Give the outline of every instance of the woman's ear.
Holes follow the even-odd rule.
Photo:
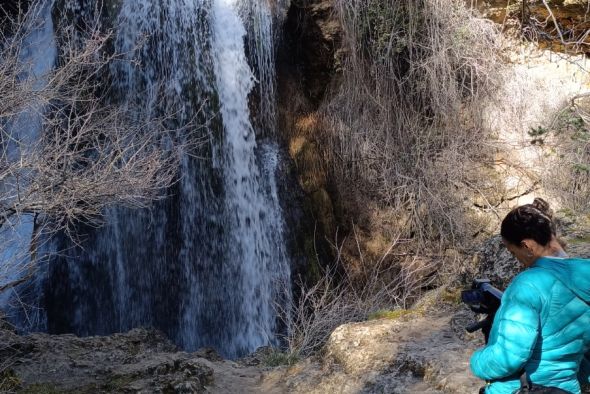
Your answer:
[[[531,255],[534,253],[534,249],[535,245],[534,246],[534,241],[530,239],[524,239],[523,241],[522,239],[520,246],[525,249],[528,254]]]

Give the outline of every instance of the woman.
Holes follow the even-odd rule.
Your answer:
[[[476,376],[487,381],[487,386],[481,391],[487,394],[505,394],[533,392],[546,393],[581,393],[580,384],[588,384],[590,364],[584,355],[590,350],[590,260],[567,257],[557,237],[549,206],[543,199],[536,199],[533,203],[518,207],[511,211],[502,222],[501,229],[502,239],[507,248],[527,269],[515,277],[504,293],[501,306],[495,317],[488,344],[474,353],[471,359],[471,369]]]

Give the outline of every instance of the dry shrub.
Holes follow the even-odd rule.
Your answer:
[[[560,203],[561,208],[567,209],[576,214],[589,213],[590,201],[590,94],[583,94],[572,99],[569,105],[557,113],[552,122],[546,127],[540,126],[529,131],[530,136],[542,146],[540,148],[546,151],[544,163],[545,170],[540,174],[543,185],[550,195]]]
[[[495,188],[479,171],[492,159],[477,105],[479,100],[494,88],[494,78],[499,67],[497,60],[498,32],[491,22],[475,18],[461,1],[433,0],[337,0],[337,10],[343,29],[344,58],[342,62],[342,80],[321,113],[333,132],[328,155],[333,176],[346,208],[357,215],[368,209],[389,210],[397,219],[391,225],[415,242],[414,249],[433,248],[459,243],[465,246],[482,227],[482,223],[467,213],[474,207],[468,197]]]
[[[486,193],[499,191],[495,180],[482,174],[491,172],[492,153],[478,103],[493,90],[500,67],[497,57],[499,33],[491,22],[475,18],[461,1],[429,0],[338,0],[335,7],[343,29],[341,74],[338,85],[320,111],[322,129],[330,132],[329,140],[322,143],[329,170],[344,209],[344,219],[353,221],[348,238],[335,243],[336,270],[327,270],[315,286],[301,286],[300,296],[294,300],[291,311],[282,315],[291,317],[286,341],[291,352],[299,356],[307,356],[320,350],[336,327],[344,323],[365,320],[376,311],[410,308],[425,291],[439,284],[441,275],[453,276],[461,260],[460,253],[449,249],[467,249],[476,233],[487,224],[473,215],[474,196],[486,198]],[[444,266],[451,260],[453,267]]]
[[[361,275],[347,271],[340,272],[346,265],[341,262],[343,242],[338,245],[334,245],[337,251],[337,259],[333,265],[325,269],[317,282],[312,286],[306,286],[300,282],[300,293],[289,306],[289,310],[280,310],[278,316],[285,316],[290,320],[286,322],[287,332],[284,341],[291,359],[310,356],[318,353],[326,343],[334,330],[342,324],[364,321],[381,311],[406,310],[422,295],[423,290],[428,289],[435,281],[436,261],[413,256],[406,256],[401,264],[389,265],[386,254],[372,264],[365,265]],[[389,249],[394,250],[399,240],[395,240]]]
[[[549,0],[520,0],[514,4],[508,15],[519,23],[522,36],[545,47],[568,53],[590,53],[590,22],[588,18],[590,14],[590,3],[585,4],[573,2],[565,3],[561,5]]]
[[[449,279],[456,285],[470,273],[464,252],[477,243],[474,236],[484,230],[522,195],[531,193],[532,189],[508,189],[504,177],[511,176],[537,180],[536,174],[530,175],[507,155],[531,145],[519,139],[533,118],[538,121],[549,101],[545,88],[512,90],[513,85],[522,85],[530,74],[505,67],[498,57],[503,43],[495,26],[490,22],[476,18],[458,1],[428,0],[343,0],[335,2],[343,29],[343,54],[339,84],[321,110],[320,129],[332,132],[323,154],[328,158],[330,173],[345,209],[345,219],[354,218],[349,237],[334,246],[339,272],[327,271],[313,287],[304,288],[293,304],[291,330],[286,340],[292,353],[305,356],[320,350],[335,328],[345,323],[365,320],[371,313],[384,309],[409,308],[429,288]],[[578,98],[558,119],[561,130],[555,167],[546,173],[545,187],[553,182],[553,189],[569,206],[590,207],[590,135],[588,128],[590,108],[582,105],[586,96]],[[514,146],[501,139],[502,133],[514,136]],[[490,119],[488,106],[495,110],[496,119]],[[532,101],[543,103],[531,110]]]
[[[22,53],[48,44],[40,41],[38,31],[50,28],[44,25],[45,2],[32,1],[28,10],[2,22],[9,25],[0,35],[0,197],[0,256],[4,257],[0,265],[0,295],[34,276],[40,256],[36,254],[55,234],[62,231],[73,237],[79,223],[102,225],[102,216],[107,208],[117,206],[140,208],[166,196],[168,187],[177,181],[180,156],[198,144],[193,134],[198,128],[190,121],[186,127],[176,126],[174,111],[155,115],[131,103],[120,104],[114,101],[115,91],[108,78],[109,68],[113,62],[133,61],[133,53],[111,53],[112,32],[103,32],[98,18],[87,20],[83,31],[74,29],[65,21],[56,26],[56,64],[43,71]]]

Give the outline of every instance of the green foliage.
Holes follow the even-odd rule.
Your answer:
[[[584,121],[574,108],[568,108],[560,113],[557,118],[555,129],[556,134],[560,134],[568,132],[572,134],[574,139],[587,137],[589,131]]]
[[[537,137],[542,136],[548,133],[549,131],[548,129],[542,126],[539,126],[535,128],[534,127],[529,130],[528,132],[529,136],[533,137]]]
[[[574,170],[576,171],[583,172],[587,174],[590,174],[590,166],[589,164],[577,163],[573,165]]]
[[[572,140],[578,142],[586,143],[590,142],[590,131],[587,127],[584,121],[577,113],[574,108],[568,108],[560,113],[552,124],[551,126],[541,126],[533,127],[528,131],[528,135],[532,138],[531,143],[534,144],[543,144],[548,136],[552,134],[557,136],[564,135],[569,135]]]
[[[585,128],[581,128],[577,130],[576,131],[572,137],[573,140],[579,142],[586,143],[590,142],[590,131]]]
[[[531,144],[536,145],[543,145],[545,141],[545,137],[548,135],[550,130],[542,126],[537,126],[539,127],[532,127],[528,132],[529,136],[532,137]]]
[[[276,367],[288,365],[287,366],[293,365],[299,361],[299,356],[295,353],[282,352],[276,349],[274,349],[264,357],[262,361],[263,365],[274,368]]]
[[[359,21],[357,27],[359,31],[357,35],[358,45],[366,51],[365,55],[372,61],[386,61],[389,57],[398,55],[407,51],[409,46],[411,23],[417,23],[409,19],[416,14],[407,11],[405,2],[401,2],[397,7],[392,7],[389,1],[383,0],[368,0],[364,7],[357,8],[353,9],[356,13],[355,18]]]

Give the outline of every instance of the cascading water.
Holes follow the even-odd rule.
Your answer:
[[[257,79],[258,79],[260,100],[262,104],[258,111],[259,123],[262,128],[272,127],[276,126],[276,106],[274,103],[276,99],[275,78],[275,55],[273,38],[273,15],[265,1],[251,1],[249,2],[238,2],[241,7],[241,12],[246,22],[246,27],[251,33],[248,37],[248,45],[250,49],[250,60],[258,72]],[[272,134],[273,130],[263,130]]]
[[[29,26],[28,34],[24,37],[19,55],[19,61],[23,66],[23,73],[20,78],[30,80],[34,90],[41,90],[47,85],[45,78],[47,73],[52,70],[57,56],[57,49],[55,40],[51,15],[53,0],[37,3],[35,8],[30,10],[28,18],[22,22]],[[6,223],[0,226],[0,288],[16,281],[30,272],[38,262],[32,262],[29,254],[34,230],[34,217],[30,215],[19,215],[8,218]],[[7,134],[0,135],[0,146],[4,153],[5,159],[12,163],[18,162],[23,155],[28,155],[33,148],[37,145],[42,127],[42,120],[43,104],[36,102],[31,102],[24,111],[20,113],[3,128]],[[10,178],[1,180],[0,187],[3,197],[7,196],[7,200],[2,203],[11,203],[10,199],[14,196],[15,184],[24,181]],[[10,298],[16,293],[7,291],[0,294],[0,305],[11,307]],[[28,311],[27,319],[38,325],[36,310]],[[17,299],[17,304],[23,300]]]
[[[256,143],[254,131],[251,124],[248,106],[248,95],[254,85],[254,77],[247,61],[244,48],[245,29],[238,14],[238,0],[213,0],[213,47],[216,79],[225,134],[222,151],[222,159],[226,207],[230,213],[228,250],[231,256],[239,256],[240,279],[236,285],[242,303],[240,310],[247,318],[242,320],[236,333],[239,348],[252,349],[267,343],[275,328],[273,304],[275,295],[273,289],[281,278],[275,277],[276,269],[285,273],[285,267],[279,267],[285,260],[285,254],[282,248],[282,239],[273,239],[273,234],[280,234],[281,230],[278,212],[272,208],[276,207],[263,192],[260,174],[256,161],[255,152]]]
[[[279,154],[277,145],[271,142],[275,121],[273,14],[267,1],[224,0],[125,0],[120,9],[115,47],[118,53],[130,54],[139,46],[136,61],[115,63],[111,69],[117,99],[124,105],[139,106],[155,117],[172,113],[174,126],[190,126],[193,135],[199,131],[207,143],[182,159],[180,180],[170,191],[170,197],[146,211],[113,209],[107,213],[106,224],[102,229],[80,229],[80,235],[85,241],[82,248],[74,246],[64,238],[59,247],[66,251],[50,265],[41,304],[46,309],[47,329],[53,333],[72,332],[82,335],[107,334],[141,326],[151,326],[162,329],[184,349],[193,350],[203,346],[213,346],[228,358],[243,355],[263,345],[275,342],[279,324],[275,305],[289,303],[290,269],[283,238],[284,225],[280,208],[275,177]],[[249,105],[251,92],[256,86],[260,120],[253,125]],[[205,126],[192,126],[194,119]],[[266,138],[257,142],[256,135]]]

